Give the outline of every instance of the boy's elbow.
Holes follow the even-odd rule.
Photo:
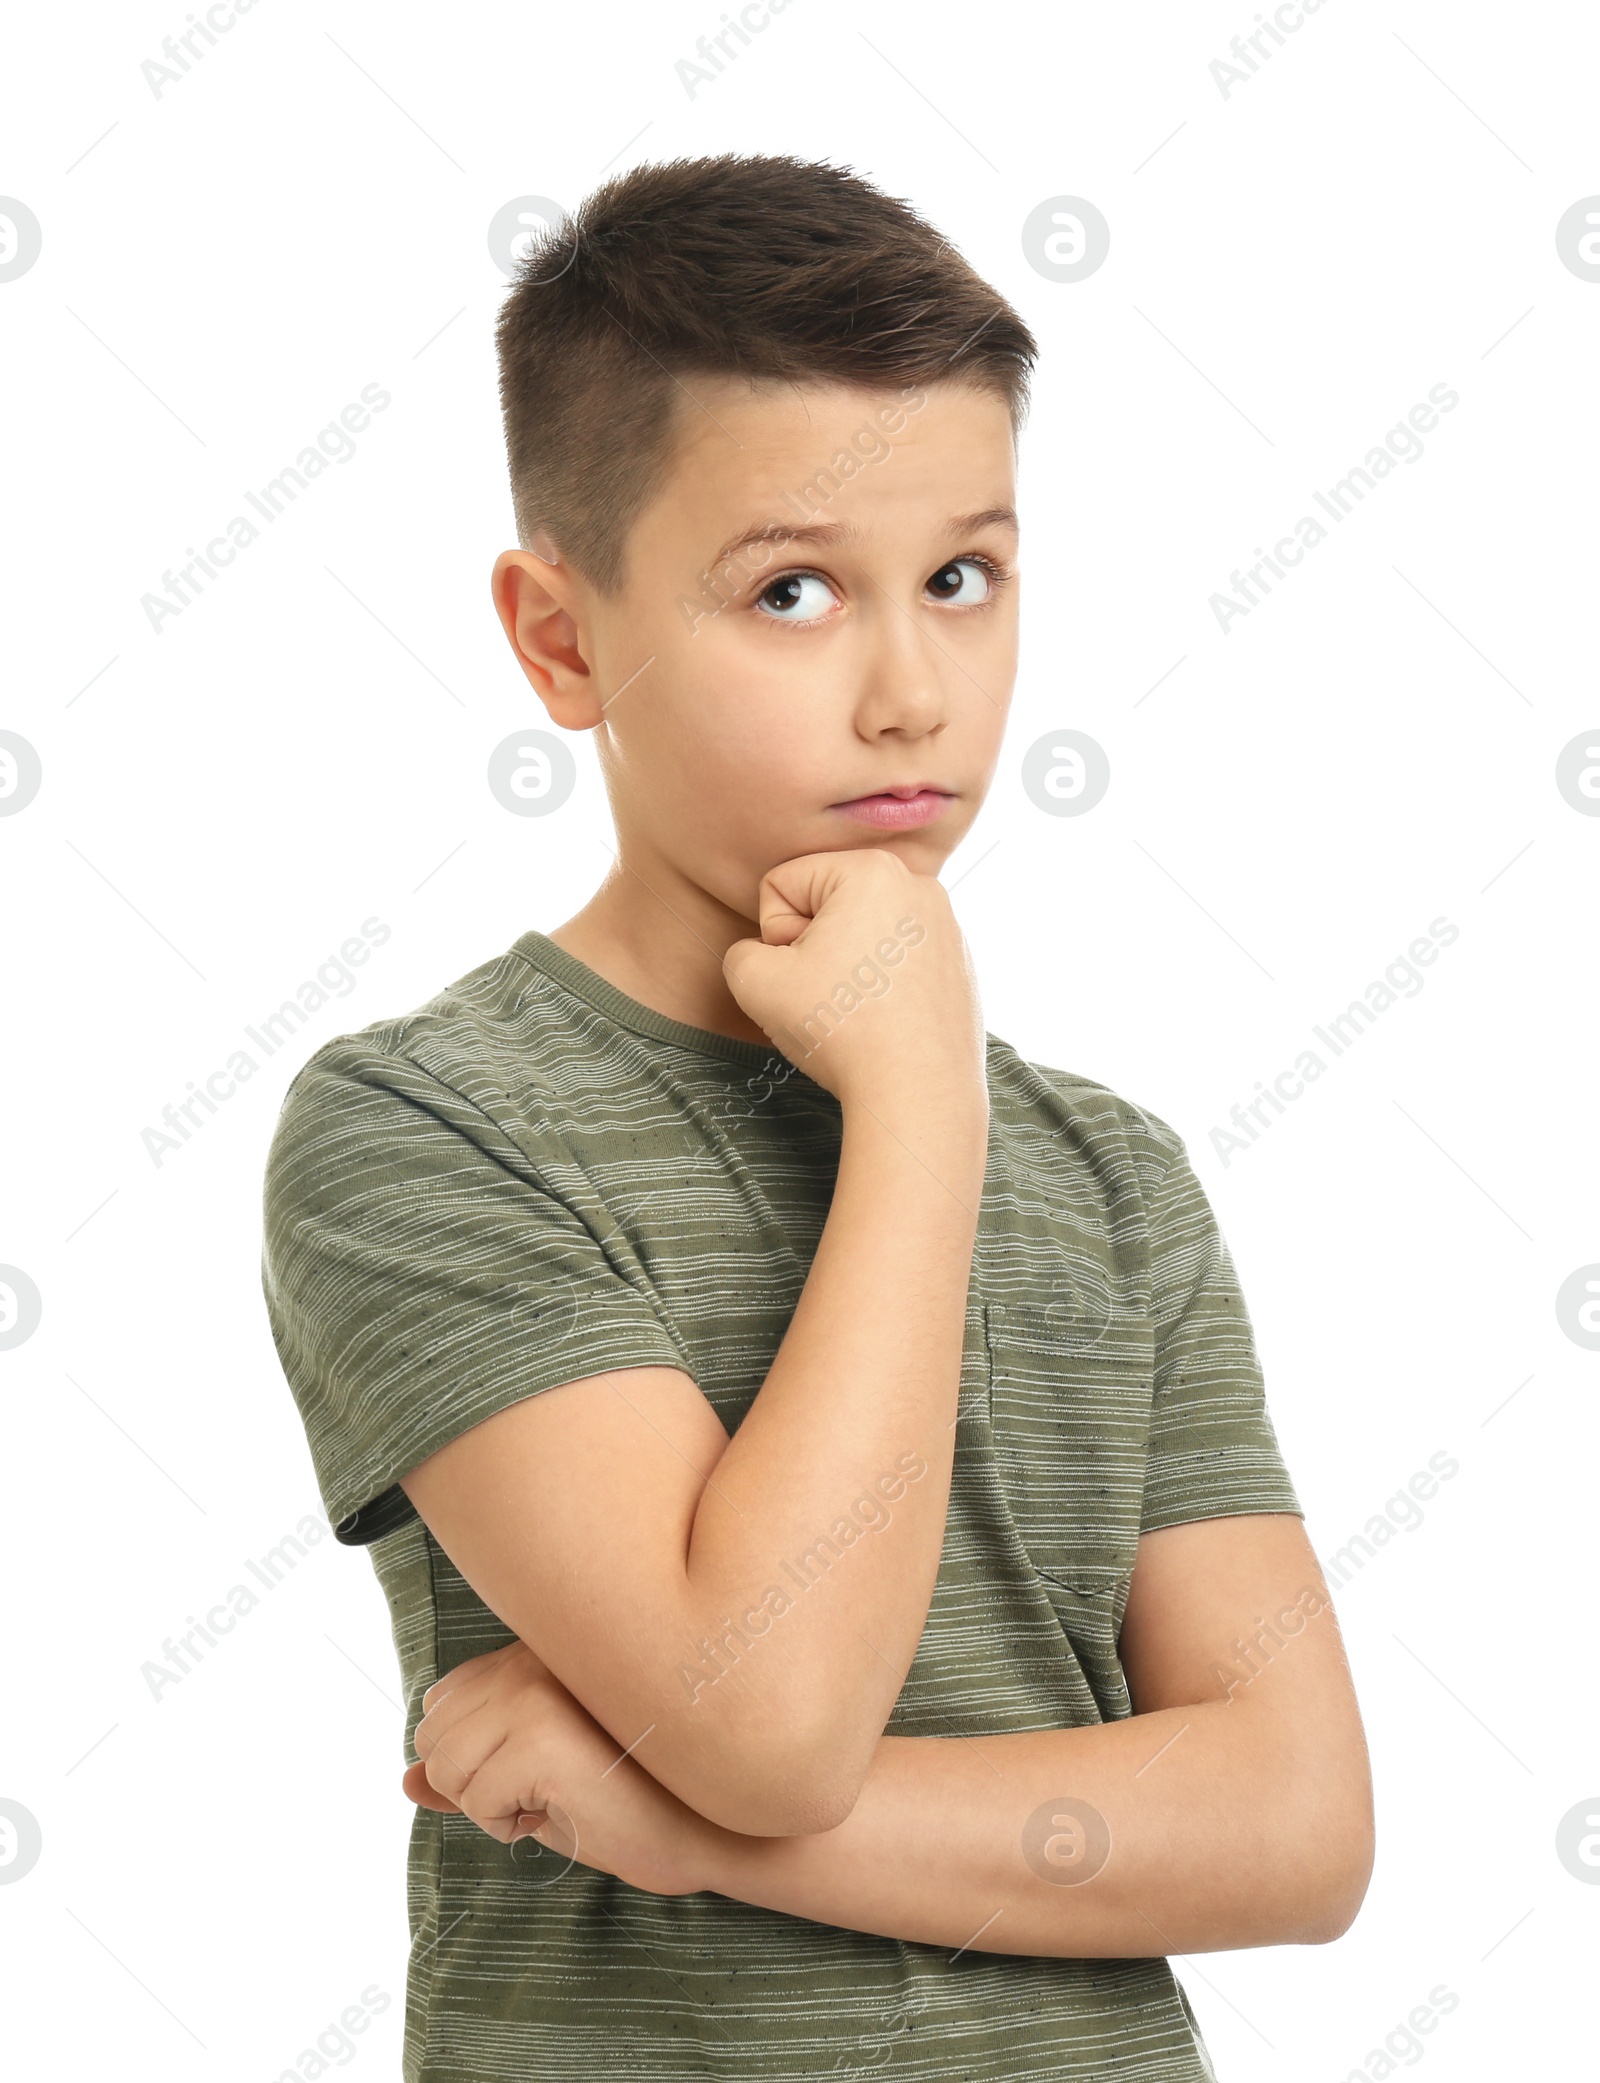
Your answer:
[[[775,1802],[766,1825],[758,1834],[773,1836],[797,1836],[827,1833],[840,1827],[847,1819],[855,1804],[857,1794],[824,1784],[813,1787],[801,1786]]]
[[[695,1759],[694,1787],[680,1795],[707,1820],[739,1834],[776,1837],[821,1834],[840,1827],[855,1806],[862,1787],[854,1775],[841,1773],[836,1754],[797,1744],[781,1748],[765,1745],[741,1748],[735,1756],[719,1757],[714,1752]]]
[[[1298,1902],[1297,1929],[1285,1935],[1293,1944],[1328,1944],[1343,1936],[1352,1926],[1364,1901],[1373,1868],[1375,1847],[1372,1807],[1367,1801],[1329,1820],[1319,1837],[1320,1855],[1309,1875],[1310,1884]]]
[[[738,1834],[761,1837],[782,1837],[820,1834],[839,1828],[854,1807],[855,1795],[826,1785],[812,1786],[801,1776],[775,1783],[730,1785],[725,1777],[689,1802],[706,1820]]]
[[[782,1834],[820,1834],[839,1828],[852,1813],[865,1787],[882,1731],[856,1730],[847,1736],[834,1721],[825,1721],[810,1732],[810,1739],[796,1755],[794,1774],[796,1826]]]
[[[1343,1936],[1352,1926],[1365,1898],[1372,1870],[1373,1854],[1370,1832],[1363,1846],[1357,1847],[1326,1876],[1314,1909],[1311,1925],[1301,1942],[1309,1944],[1327,1944]]]

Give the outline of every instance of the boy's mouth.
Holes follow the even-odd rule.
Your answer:
[[[846,816],[879,829],[892,831],[918,828],[932,822],[954,798],[952,794],[931,784],[921,784],[876,793],[836,804],[830,807]]]

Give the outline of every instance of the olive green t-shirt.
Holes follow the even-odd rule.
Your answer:
[[[536,931],[410,1012],[325,1044],[288,1090],[267,1165],[263,1278],[272,1328],[337,1537],[367,1547],[388,1600],[405,1693],[405,1759],[427,1686],[456,1665],[512,1638],[459,1574],[398,1486],[398,1478],[455,1436],[522,1398],[604,1370],[659,1363],[687,1371],[732,1433],[761,1387],[803,1287],[830,1204],[842,1132],[838,1101],[771,1049],[679,1024],[633,1001]],[[944,1738],[1081,1726],[1131,1713],[1117,1641],[1140,1533],[1212,1516],[1300,1510],[1269,1421],[1249,1321],[1228,1251],[1178,1135],[1164,1121],[1092,1080],[1029,1063],[989,1036],[990,1143],[968,1300],[948,1525],[926,1627],[885,1733]],[[546,2083],[546,2079],[800,2083],[888,2067],[906,2083],[1044,2083],[1044,2078],[1200,2083],[1211,2074],[1186,2001],[1165,1959],[1071,1959],[952,1949],[855,1932],[705,1893],[660,1897],[522,1842],[513,1852],[461,1817],[419,1808],[410,1833],[405,2083]],[[804,1558],[804,1577],[872,1531],[867,1502]]]

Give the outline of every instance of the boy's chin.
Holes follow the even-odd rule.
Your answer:
[[[855,825],[841,818],[842,830],[833,836],[830,850],[843,851],[878,849],[894,853],[912,872],[936,876],[965,835],[966,821],[957,832],[934,827],[903,831],[881,830],[868,825]]]
[[[772,850],[757,872],[757,888],[761,876],[788,861],[810,855],[834,852],[839,854],[875,849],[894,853],[914,874],[937,875],[963,835],[936,837],[931,831],[888,832],[840,819],[837,827],[821,835],[798,835],[781,851]]]

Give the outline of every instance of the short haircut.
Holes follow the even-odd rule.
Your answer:
[[[790,156],[723,156],[644,165],[602,184],[564,223],[536,240],[520,264],[496,325],[500,391],[518,538],[525,548],[540,529],[591,583],[608,594],[622,587],[627,533],[670,469],[680,412],[694,409],[681,380],[695,375],[892,388],[955,380],[1000,395],[1020,429],[1037,344],[1021,318],[913,209],[846,170]]]

